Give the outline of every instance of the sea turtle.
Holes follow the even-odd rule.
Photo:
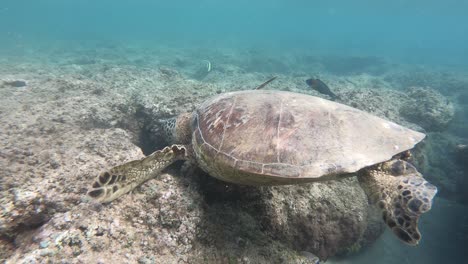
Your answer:
[[[212,176],[227,182],[254,186],[295,184],[338,179],[357,175],[360,183],[371,201],[382,210],[383,219],[399,239],[410,245],[417,245],[421,237],[417,227],[419,216],[430,210],[437,188],[425,180],[415,167],[404,159],[404,153],[423,139],[425,135],[354,108],[324,99],[303,94],[282,91],[260,90],[251,90],[220,94],[204,102],[192,113],[186,113],[165,122],[165,130],[175,144],[156,151],[147,157],[120,165],[103,172],[99,175],[88,192],[89,196],[100,202],[109,202],[125,194],[144,182],[158,175],[165,168],[176,160],[191,160]]]

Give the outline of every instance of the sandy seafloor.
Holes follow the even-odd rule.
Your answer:
[[[416,249],[403,245],[387,231],[373,243],[343,257],[330,258],[326,263],[466,263],[466,244],[468,240],[468,187],[467,150],[463,146],[468,143],[468,70],[451,67],[401,64],[384,59],[371,57],[345,57],[294,52],[281,54],[255,48],[242,50],[220,49],[178,49],[166,46],[94,45],[45,47],[41,49],[13,49],[2,52],[0,59],[0,187],[1,194],[0,237],[0,259],[9,263],[91,263],[199,263],[313,263],[296,252],[294,241],[283,242],[273,235],[288,225],[271,225],[266,229],[252,212],[236,194],[249,193],[252,189],[232,191],[221,183],[210,181],[207,190],[192,181],[207,181],[200,171],[190,172],[190,180],[176,165],[156,181],[150,181],[132,194],[108,205],[93,204],[84,194],[96,175],[105,168],[138,158],[164,146],[157,120],[192,110],[204,99],[222,92],[251,89],[273,76],[279,77],[264,89],[286,90],[326,97],[308,88],[304,81],[311,77],[319,77],[340,97],[339,101],[427,133],[428,137],[416,150],[415,161],[428,180],[440,188],[432,210],[421,219],[422,242]],[[208,215],[224,210],[233,215],[220,219]],[[16,87],[9,83],[17,80],[26,81],[26,87]],[[301,230],[283,234],[286,239]],[[310,185],[323,191],[325,185]],[[211,62],[212,70],[207,72],[207,61]],[[329,194],[333,195],[333,182]]]

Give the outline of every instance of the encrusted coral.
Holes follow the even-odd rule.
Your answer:
[[[27,78],[31,89],[0,89],[1,104],[0,141],[0,202],[0,262],[61,262],[64,258],[86,263],[112,262],[149,263],[225,263],[231,260],[243,263],[310,263],[298,251],[305,250],[326,258],[360,240],[369,229],[376,230],[369,218],[367,199],[355,179],[326,183],[268,188],[251,188],[226,184],[200,173],[182,173],[178,170],[173,170],[139,187],[134,193],[108,205],[88,203],[85,194],[90,183],[102,169],[144,156],[136,143],[148,153],[164,143],[155,131],[158,119],[182,112],[190,111],[203,100],[221,91],[251,89],[262,82],[264,76],[253,74],[239,77],[238,73],[220,78],[218,70],[208,75],[219,83],[213,84],[187,79],[170,68],[140,69],[125,66],[93,71],[99,65],[89,64],[86,78],[63,72],[63,68],[55,72]],[[268,87],[288,87],[288,81],[277,81]],[[374,241],[376,237],[365,240]]]
[[[454,116],[454,106],[450,101],[438,92],[428,87],[410,87],[407,92],[409,99],[400,109],[400,114],[409,121],[417,124],[424,128],[427,131],[441,131],[445,129],[453,118]]]

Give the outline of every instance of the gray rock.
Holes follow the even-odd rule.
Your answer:
[[[450,101],[438,92],[428,87],[411,87],[408,91],[408,95],[411,99],[400,109],[400,114],[409,121],[417,124],[424,128],[427,131],[441,131],[447,128],[448,125],[452,120],[454,116],[454,106]]]
[[[42,241],[40,243],[40,248],[47,248],[49,245],[50,241],[46,240]]]

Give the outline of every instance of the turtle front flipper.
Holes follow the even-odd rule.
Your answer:
[[[184,145],[173,145],[170,147],[165,147],[164,149],[156,151],[150,155],[140,160],[136,160],[114,167],[107,171],[102,172],[97,178],[88,192],[89,196],[98,201],[104,203],[109,202],[127,193],[146,181],[157,176],[162,170],[177,160],[189,159],[189,147]]]
[[[433,199],[437,191],[436,187],[424,179],[414,166],[407,162],[402,160],[392,160],[374,167],[370,169],[364,170],[360,173],[359,180],[370,199],[372,203],[375,203],[382,211],[383,220],[398,238],[409,245],[418,245],[421,235],[418,229],[418,221],[420,216],[431,209]]]

